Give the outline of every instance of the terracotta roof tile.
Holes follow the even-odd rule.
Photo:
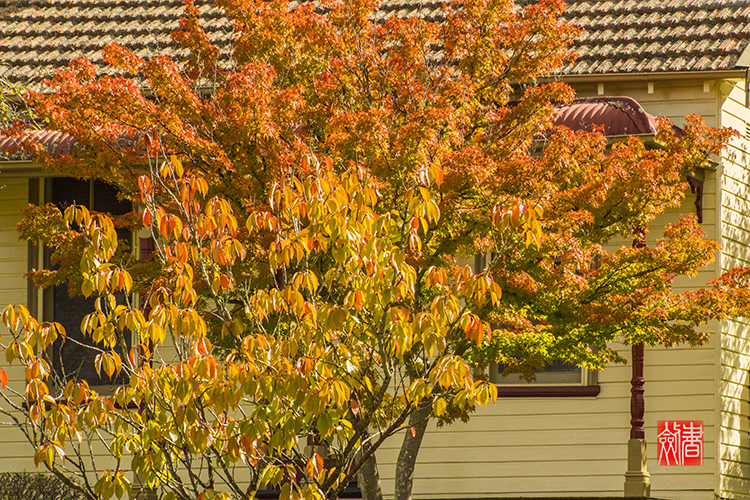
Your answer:
[[[725,70],[734,68],[750,37],[750,5],[747,0],[571,0],[564,18],[585,30],[573,50],[581,56],[561,71],[566,74]],[[0,73],[14,81],[36,85],[42,77],[65,65],[75,56],[82,55],[99,60],[102,47],[115,39],[143,56],[164,51],[175,55],[179,53],[169,37],[183,11],[183,0],[0,0]],[[442,6],[451,0],[385,0],[376,18],[419,16],[432,20],[440,19]],[[219,44],[227,48],[231,41],[231,25],[208,0],[195,0],[204,15],[203,26]],[[535,0],[517,0],[528,3]]]

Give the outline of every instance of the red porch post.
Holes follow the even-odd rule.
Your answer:
[[[644,364],[644,343],[639,343],[632,346],[632,364],[631,397],[630,407],[631,415],[631,422],[630,439],[645,439],[644,424],[645,405],[643,368]]]
[[[644,378],[643,374],[644,362],[644,343],[640,343],[632,345],[632,369],[630,409],[631,413],[631,423],[630,438],[628,442],[628,467],[625,476],[624,497],[650,497],[650,475],[647,470],[647,463],[646,444],[644,428],[645,403],[644,392]]]

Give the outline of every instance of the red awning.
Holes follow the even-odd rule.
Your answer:
[[[636,100],[628,97],[595,97],[591,98],[577,99],[569,105],[560,108],[559,114],[554,122],[554,126],[565,126],[574,130],[588,130],[595,126],[602,126],[606,136],[653,134],[657,133],[657,124],[654,116],[646,112]],[[679,133],[679,129],[675,128],[675,132]]]
[[[68,134],[57,131],[38,130],[27,132],[32,140],[39,141],[43,146],[48,154],[54,157],[59,157],[63,155],[73,153],[78,147],[78,143],[75,138]],[[0,136],[0,161],[28,160],[32,158],[28,154],[18,150],[19,146],[18,140],[14,138]]]

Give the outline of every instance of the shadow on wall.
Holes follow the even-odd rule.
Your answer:
[[[723,340],[722,359],[721,406],[723,410],[721,416],[721,427],[717,437],[721,439],[720,456],[720,469],[722,476],[721,497],[747,496],[750,472],[750,321],[746,317],[729,323]]]

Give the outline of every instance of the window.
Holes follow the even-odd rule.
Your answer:
[[[565,362],[561,360],[555,360],[541,369],[535,369],[534,373],[537,379],[531,383],[541,384],[576,385],[585,384],[584,376],[586,372],[585,370],[573,363]],[[506,375],[503,374],[508,366],[502,364],[494,363],[491,368],[490,379],[493,383],[500,385],[525,385],[530,382],[524,380],[519,372],[510,372]]]
[[[489,378],[498,388],[498,396],[503,397],[593,397],[599,394],[600,388],[597,384],[597,372],[592,370],[586,370],[573,363],[565,362],[561,360],[554,360],[542,369],[534,369],[536,379],[530,382],[522,378],[520,372],[510,372],[504,375],[507,365],[491,362]],[[474,261],[474,271],[479,272],[487,266],[487,255],[476,255]]]
[[[85,338],[80,329],[81,322],[86,315],[94,311],[94,298],[87,299],[79,295],[71,297],[66,283],[44,291],[43,304],[43,318],[47,321],[55,321],[63,325],[67,334],[67,340],[59,339],[54,343],[51,354],[54,373],[61,378],[70,378],[74,376],[88,381],[90,385],[107,385],[120,381],[116,375],[111,381],[106,374],[98,375],[94,366],[94,360],[99,351],[85,346],[92,340]],[[45,200],[56,205],[62,210],[73,204],[83,205],[94,211],[107,213],[111,215],[123,215],[133,210],[130,202],[119,200],[116,188],[100,181],[86,181],[70,178],[52,178],[45,181]],[[128,230],[117,229],[120,244],[131,245],[131,235]],[[124,296],[117,296],[118,303],[124,302]],[[44,259],[49,266],[49,252]],[[126,344],[130,344],[131,339],[126,336]]]
[[[533,370],[537,379],[530,382],[523,380],[518,372],[513,372],[503,375],[506,366],[496,363],[490,365],[490,380],[498,386],[498,395],[502,397],[593,397],[599,394],[600,388],[597,384],[597,371],[584,369],[572,363],[556,360],[546,365],[544,369]]]

